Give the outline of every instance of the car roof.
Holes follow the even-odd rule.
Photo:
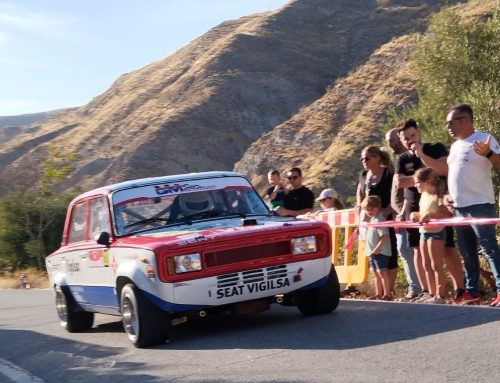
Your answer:
[[[227,171],[212,171],[208,172],[201,172],[167,176],[146,178],[131,180],[113,184],[99,188],[93,189],[78,196],[71,202],[73,202],[93,196],[98,195],[106,195],[122,189],[126,189],[160,183],[181,182],[190,180],[211,178],[230,177],[242,177],[246,178],[245,176],[239,173]]]

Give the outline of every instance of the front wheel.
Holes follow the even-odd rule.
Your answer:
[[[319,287],[307,290],[295,297],[296,304],[299,310],[303,315],[308,316],[330,313],[337,307],[340,299],[340,287],[335,269],[332,267],[325,284]]]
[[[88,330],[92,327],[94,319],[94,313],[90,312],[84,311],[78,307],[67,287],[62,287],[58,286],[55,288],[56,300],[56,307],[61,326],[65,328],[69,332],[76,332]]]
[[[136,347],[141,348],[156,344],[162,343],[167,339],[169,326],[169,319],[168,314],[158,308],[146,298],[142,292],[134,284],[127,284],[122,288],[120,301],[121,305],[122,319],[124,329],[129,339]]]

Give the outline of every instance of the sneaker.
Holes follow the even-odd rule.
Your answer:
[[[472,294],[468,291],[465,291],[456,298],[452,300],[452,304],[467,305],[477,305],[481,302],[479,297]]]
[[[415,300],[414,302],[419,303],[423,303],[430,299],[434,298],[432,297],[434,296],[427,292],[423,292],[420,297]]]
[[[425,294],[427,294],[429,293],[425,291],[421,293],[420,293],[415,297],[410,300],[412,302],[416,302],[423,297],[424,297]]]
[[[459,289],[454,290],[453,299],[454,300],[456,299],[465,292],[465,290],[461,288],[457,288]]]
[[[497,297],[491,302],[489,306],[492,307],[500,307],[500,293],[497,293]]]
[[[437,295],[433,297],[432,298],[425,301],[424,302],[424,303],[439,304],[445,304],[448,302],[444,298],[438,295]]]
[[[395,299],[396,302],[413,302],[418,296],[418,294],[406,294],[404,297]]]

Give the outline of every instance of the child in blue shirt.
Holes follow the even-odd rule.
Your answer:
[[[391,247],[388,228],[384,228],[368,227],[366,233],[365,251],[366,255],[370,257],[370,265],[375,274],[376,280],[376,294],[370,299],[392,300],[392,293],[390,290],[390,278],[388,269],[391,252]],[[365,211],[369,223],[376,223],[385,221],[382,211],[382,205],[380,197],[376,195],[369,195],[361,202],[361,208]]]

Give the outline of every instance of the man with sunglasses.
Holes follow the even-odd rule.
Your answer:
[[[489,134],[475,130],[474,125],[472,108],[466,104],[460,104],[450,109],[446,121],[446,127],[449,133],[456,141],[452,144],[447,162],[449,170],[448,175],[448,187],[450,196],[447,201],[456,216],[468,218],[497,218],[494,190],[491,173],[492,168],[500,169],[500,147],[496,139]],[[500,250],[496,237],[496,229],[495,225],[456,226],[458,244],[464,260],[467,293],[477,298],[480,267],[477,250],[478,244],[484,252],[489,262],[496,281],[497,296],[490,304],[490,306],[500,307]]]
[[[290,184],[286,192],[282,206],[277,207],[275,210],[280,216],[290,216],[294,217],[308,213],[313,211],[314,201],[314,195],[312,191],[302,184],[302,172],[300,168],[294,167],[287,172],[287,178]]]

